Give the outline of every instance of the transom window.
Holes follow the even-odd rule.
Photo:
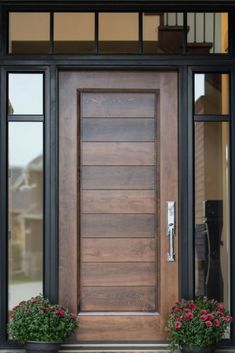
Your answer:
[[[13,54],[93,54],[113,54],[203,54],[228,53],[228,13],[207,13],[157,12],[56,12],[9,12],[9,34],[8,53]]]

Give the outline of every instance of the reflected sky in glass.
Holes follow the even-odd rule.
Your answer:
[[[194,88],[195,92],[194,93],[194,98],[196,102],[198,98],[205,95],[205,74],[196,74],[194,77],[195,81]]]
[[[9,124],[9,140],[10,144],[9,153],[9,165],[16,167],[24,167],[29,163],[35,158],[42,154],[43,144],[43,124],[40,122],[13,122]]]
[[[43,114],[43,74],[23,74],[13,73],[9,75],[9,114],[23,114],[28,115],[39,114]]]

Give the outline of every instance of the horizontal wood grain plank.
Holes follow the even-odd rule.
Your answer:
[[[155,123],[154,119],[82,119],[81,130],[81,137],[82,141],[154,141],[155,135]]]
[[[81,188],[84,189],[141,189],[153,189],[155,186],[156,172],[154,166],[116,166],[83,166],[81,170]]]
[[[155,213],[155,202],[156,204],[155,191],[153,190],[141,190],[143,191],[135,190],[107,190],[103,191],[99,190],[83,190],[81,193],[81,212],[84,213]]]
[[[140,311],[147,312],[156,310],[155,303],[155,297],[156,291],[155,287],[81,287],[81,310],[84,311]]]
[[[86,165],[155,165],[155,144],[152,142],[143,142],[139,143],[131,142],[82,142],[81,145],[81,164]]]
[[[153,262],[149,263],[94,263],[82,263],[81,270],[81,286],[124,286],[128,284],[128,286],[155,286],[156,282],[156,264]]]
[[[81,116],[90,118],[95,117],[134,117],[138,118],[147,117],[154,117],[155,113],[155,93],[141,93],[135,92],[131,93],[125,92],[121,93],[115,92],[111,93],[105,92],[101,92],[99,93],[82,93],[81,98]]]
[[[82,214],[80,220],[81,237],[104,237],[102,238],[111,237],[155,237],[155,214]]]
[[[151,238],[139,239],[113,239],[81,238],[81,262],[155,262],[156,243],[155,239]]]
[[[135,341],[156,340],[156,337],[162,339],[167,337],[167,331],[164,336],[162,335],[161,326],[161,317],[156,315],[156,316],[120,316],[121,317],[115,316],[84,316],[80,315],[80,327],[77,333],[77,339],[82,340],[95,340],[112,341],[131,340]]]

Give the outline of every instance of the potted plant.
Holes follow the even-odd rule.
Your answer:
[[[175,306],[170,310],[167,323],[167,327],[169,332],[170,346],[172,352],[176,349],[181,349],[182,353],[213,353],[215,350],[216,344],[221,340],[228,329],[232,318],[222,304],[221,304],[214,300],[205,297],[201,298],[196,298],[195,301],[190,301],[182,300],[181,302],[177,302]]]
[[[8,332],[11,338],[17,342],[25,344],[25,348],[27,353],[50,352],[56,353],[60,347],[60,345],[64,340],[68,339],[78,326],[79,324],[77,316],[73,314],[68,310],[57,304],[53,305],[41,295],[22,302],[16,306],[9,312],[9,317]]]

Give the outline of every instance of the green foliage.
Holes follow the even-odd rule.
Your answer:
[[[169,334],[170,346],[172,352],[176,349],[185,346],[197,346],[201,348],[210,346],[215,344],[222,339],[232,320],[232,318],[224,307],[216,301],[204,297],[202,298],[196,298],[195,301],[190,301],[182,300],[181,302],[177,302],[175,306],[170,311],[168,317],[167,326]]]
[[[11,338],[20,343],[24,343],[28,341],[53,342],[61,342],[69,338],[71,335],[79,325],[78,317],[70,312],[70,311],[57,304],[53,305],[46,299],[40,295],[29,300],[21,302],[21,303],[13,308],[9,313],[9,318],[8,331]]]

